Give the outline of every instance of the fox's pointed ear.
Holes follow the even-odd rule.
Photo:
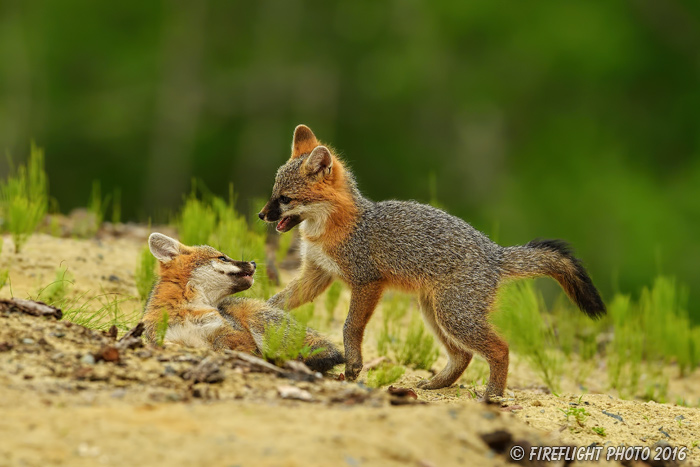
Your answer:
[[[313,149],[319,145],[317,140],[311,129],[304,125],[298,125],[295,129],[293,138],[291,159],[297,158],[304,154],[307,154],[313,151]]]
[[[333,162],[332,156],[329,150],[324,146],[317,146],[311,153],[304,164],[304,169],[307,175],[313,175],[321,173],[325,175],[330,173],[332,168]]]
[[[170,261],[180,254],[181,244],[176,240],[160,233],[153,233],[149,236],[148,245],[149,243],[149,248],[154,257],[161,262],[166,263]]]

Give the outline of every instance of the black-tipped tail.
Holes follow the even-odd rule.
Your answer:
[[[602,317],[607,311],[604,303],[586,270],[579,259],[574,256],[573,251],[569,244],[561,240],[552,240],[536,239],[521,247],[504,248],[503,261],[503,271],[506,276],[519,277],[550,276],[557,280],[570,298],[585,314],[594,319]]]

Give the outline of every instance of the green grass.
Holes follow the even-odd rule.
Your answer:
[[[504,334],[512,349],[527,359],[531,366],[539,375],[547,386],[554,392],[558,392],[560,386],[559,382],[563,374],[563,357],[558,348],[557,342],[551,324],[544,319],[545,313],[544,302],[539,292],[535,289],[532,281],[521,281],[504,286],[499,294],[497,305],[497,312],[493,314],[492,319],[497,328]]]
[[[382,311],[382,327],[377,342],[378,353],[383,356],[391,357],[393,350],[401,345],[401,336],[404,319],[408,311],[410,304],[410,297],[400,294],[393,294],[386,297],[383,302]]]
[[[652,286],[642,290],[636,299],[629,295],[616,294],[608,303],[608,316],[598,321],[590,320],[563,296],[548,310],[532,281],[522,281],[504,287],[499,296],[498,310],[493,316],[493,322],[505,336],[513,351],[525,357],[547,385],[554,391],[558,390],[558,382],[565,367],[582,385],[602,359],[606,362],[607,384],[625,398],[636,397],[665,402],[668,390],[668,368],[676,367],[681,377],[697,368],[700,360],[700,327],[692,325],[687,308],[687,289],[678,284],[674,279],[661,276],[656,279]]]
[[[62,307],[68,295],[69,287],[74,284],[72,274],[70,274],[65,266],[61,266],[56,271],[54,281],[50,283],[38,291],[36,298],[37,301],[42,301],[53,306]]]
[[[334,320],[335,309],[337,308],[342,290],[342,284],[338,281],[334,281],[328,289],[326,293],[325,301],[326,317],[326,325],[329,326],[333,324]]]
[[[181,242],[187,245],[200,245],[207,244],[212,236],[217,225],[217,215],[214,211],[210,203],[204,202],[197,197],[195,186],[186,200],[176,223]]]
[[[367,386],[374,388],[377,388],[391,384],[399,380],[405,372],[405,367],[398,365],[382,365],[377,368],[369,370],[367,378]]]
[[[688,316],[687,306],[688,294],[687,288],[679,286],[675,279],[661,276],[656,278],[652,287],[643,289],[639,301],[639,307],[638,311],[644,327],[643,334],[647,343],[644,349],[644,357],[648,360],[656,360],[667,364],[674,361],[678,365],[682,377],[692,368],[696,367],[700,359],[700,345],[698,329],[692,326]]]
[[[7,282],[9,278],[9,268],[0,268],[0,289],[2,289]],[[0,253],[1,255],[4,243],[2,236],[0,236]]]
[[[384,301],[383,307],[382,326],[377,342],[377,346],[379,354],[390,358],[401,364],[416,368],[429,370],[435,362],[439,356],[439,349],[432,334],[426,330],[419,310],[415,309],[411,297],[403,294],[393,294]]]
[[[135,271],[135,279],[137,291],[142,302],[147,300],[155,282],[157,280],[156,265],[157,260],[155,258],[151,253],[149,248],[146,244],[140,251]]]
[[[169,315],[167,310],[163,310],[161,320],[157,323],[155,331],[156,344],[162,347],[167,333],[169,322]]]
[[[108,330],[113,324],[121,331],[127,331],[137,324],[141,318],[141,310],[136,310],[130,313],[124,312],[121,308],[122,303],[132,300],[132,297],[127,297],[112,293],[104,293],[88,298],[83,294],[73,299],[64,300],[62,308],[63,310],[63,319],[90,328],[100,330]]]
[[[109,195],[102,199],[101,190],[101,185],[99,181],[95,180],[93,182],[90,196],[87,207],[88,212],[92,215],[92,219],[94,223],[91,227],[90,234],[93,235],[98,231],[103,222],[109,202]]]
[[[618,390],[623,397],[630,397],[638,395],[650,400],[665,401],[668,390],[668,375],[663,371],[676,363],[680,376],[684,376],[697,367],[699,357],[700,327],[691,325],[686,307],[687,299],[687,290],[677,284],[674,279],[661,276],[654,281],[653,286],[642,290],[637,301],[629,296],[617,295],[610,304],[609,309],[614,336],[606,351],[609,383],[611,387]]]
[[[405,338],[402,344],[395,349],[397,362],[405,365],[409,365],[415,368],[429,370],[435,362],[439,356],[439,349],[435,343],[435,339],[431,333],[425,329],[421,316],[417,312],[412,314],[406,334]]]
[[[103,198],[102,193],[101,184],[99,180],[94,180],[88,200],[86,210],[88,215],[76,219],[72,233],[76,236],[82,238],[89,238],[94,237],[99,230],[104,220],[110,201],[110,196],[108,195]]]
[[[263,338],[263,344],[262,355],[266,360],[279,366],[290,360],[305,359],[315,354],[322,352],[324,348],[313,349],[305,343],[308,322],[313,318],[314,307],[312,302],[296,309],[293,313],[285,314],[284,318],[278,323],[269,323],[265,328],[265,332]]]
[[[617,295],[608,307],[614,331],[614,337],[606,349],[608,380],[610,387],[618,390],[622,397],[633,397],[637,393],[642,370],[644,338],[642,328],[642,324],[638,318],[637,311],[629,296]]]
[[[9,269],[5,268],[1,269],[0,270],[0,289],[2,289],[8,281],[9,279]]]
[[[585,421],[590,414],[586,410],[584,407],[570,407],[565,410],[563,409],[559,409],[564,415],[568,422],[570,417],[573,417],[579,426],[584,426]]]
[[[132,297],[123,296],[119,294],[102,292],[102,293],[88,298],[88,292],[75,296],[71,296],[71,288],[74,284],[72,275],[65,267],[61,266],[56,270],[54,280],[40,289],[35,296],[29,298],[38,301],[42,301],[63,310],[63,319],[92,329],[105,330],[109,329],[112,325],[116,325],[119,330],[126,331],[132,328],[141,319],[141,310],[136,310],[129,313],[123,311],[121,307],[122,303],[132,300]]]
[[[0,216],[2,224],[2,231],[9,232],[12,236],[16,253],[20,252],[28,237],[33,233],[44,218],[48,210],[48,181],[44,168],[44,152],[32,143],[30,154],[27,165],[20,165],[15,171],[10,160],[11,169],[6,180],[0,182]]]
[[[236,197],[231,184],[229,191],[229,199],[225,200],[202,189],[198,195],[197,185],[193,183],[193,188],[190,194],[185,200],[183,208],[177,217],[176,224],[181,242],[187,245],[199,245],[208,244],[236,260],[257,261],[257,271],[255,275],[255,286],[240,295],[250,297],[266,299],[270,297],[272,290],[272,285],[267,277],[266,264],[266,237],[257,224],[251,224],[234,208]]]
[[[602,437],[605,437],[606,435],[606,429],[603,427],[592,427],[591,430],[595,433]]]

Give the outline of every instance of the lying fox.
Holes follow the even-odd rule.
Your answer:
[[[261,355],[263,346],[263,336],[268,325],[277,325],[291,318],[285,312],[259,300],[227,296],[250,288],[254,282],[255,262],[235,261],[210,246],[199,246],[189,247],[163,234],[154,233],[149,236],[149,249],[159,262],[159,279],[151,293],[144,312],[145,335],[149,341],[155,342],[158,323],[162,321],[165,311],[168,315],[168,325],[164,341],[190,347],[205,347],[217,350],[229,349]],[[314,371],[325,372],[344,361],[336,347],[311,329],[307,328],[305,342],[312,350],[319,350],[303,361]]]
[[[490,367],[490,376],[485,396],[501,396],[506,386],[509,358],[509,347],[492,328],[487,318],[493,307],[499,285],[508,279],[549,275],[557,280],[569,296],[585,314],[595,318],[606,313],[604,304],[585,269],[564,242],[555,240],[533,241],[523,246],[501,247],[464,221],[433,207],[414,202],[388,201],[374,203],[361,195],[352,174],[343,162],[318,140],[308,127],[300,125],[294,131],[291,159],[278,170],[270,199],[258,215],[263,220],[277,223],[277,231],[286,232],[300,224],[302,247],[301,272],[284,290],[270,299],[269,304],[291,309],[314,299],[337,277],[351,288],[351,302],[344,328],[346,379],[355,380],[363,366],[361,347],[365,327],[386,288],[391,287],[417,293],[424,318],[447,350],[449,360],[446,367],[429,380],[420,381],[419,388],[436,389],[451,385],[462,375],[476,351],[484,356]]]

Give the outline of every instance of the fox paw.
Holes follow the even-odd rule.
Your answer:
[[[432,378],[430,379],[424,379],[420,380],[416,386],[420,389],[439,389],[443,386],[436,385]]]
[[[362,363],[347,363],[345,369],[345,376],[346,380],[352,381],[356,380],[360,373],[362,369]]]
[[[445,384],[444,381],[437,380],[434,378],[422,380],[417,383],[417,387],[420,389],[430,390],[439,389],[449,386],[449,384]]]

